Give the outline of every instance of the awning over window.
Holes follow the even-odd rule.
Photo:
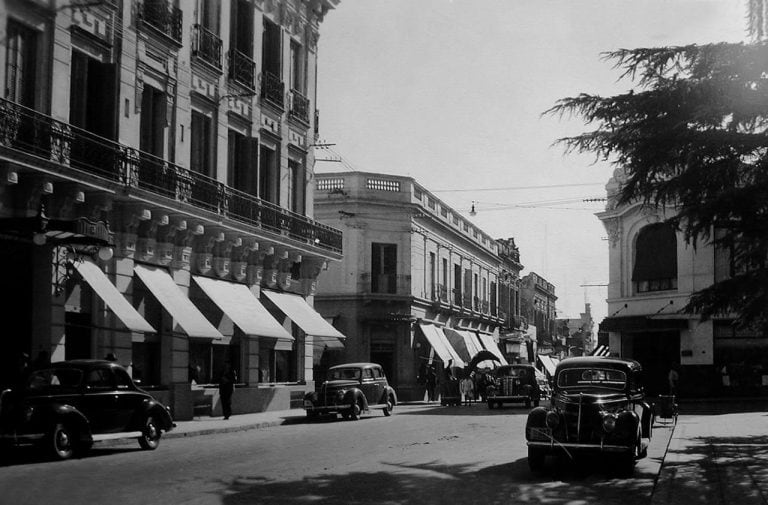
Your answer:
[[[128,330],[138,332],[155,332],[155,330],[135,309],[121,293],[117,289],[98,266],[94,263],[88,260],[71,262],[73,266],[93,290],[115,314]]]
[[[483,347],[478,339],[477,335],[469,331],[445,327],[443,331],[450,342],[453,346],[465,360],[468,364],[483,348]],[[477,367],[484,368],[493,368],[495,363],[488,361],[479,362]],[[465,349],[467,357],[465,359]]]
[[[167,311],[188,336],[193,337],[221,339],[222,335],[203,315],[180,289],[169,274],[161,269],[136,264],[134,271],[158,301]]]
[[[599,331],[606,332],[626,332],[656,330],[673,330],[688,329],[688,318],[654,318],[647,316],[626,316],[624,317],[607,317],[599,324]]]
[[[308,335],[313,336],[316,344],[325,346],[330,349],[340,349],[344,347],[342,342],[346,337],[329,323],[318,313],[299,295],[283,293],[267,290],[262,290],[263,294],[273,303],[290,319]]]
[[[247,335],[273,338],[278,340],[275,349],[280,350],[291,350],[294,340],[293,336],[277,322],[246,285],[193,275],[194,280],[203,291],[234,323],[241,331]]]
[[[453,361],[452,366],[461,367],[465,367],[465,363],[453,347],[443,331],[439,327],[429,324],[419,324],[421,331],[434,350],[438,357],[443,363],[443,365],[447,365],[449,361]]]
[[[498,357],[502,365],[507,365],[508,363],[501,352],[498,346],[491,335],[486,334],[477,332],[477,335],[485,349],[488,350]]]
[[[556,365],[555,361],[547,355],[539,355],[538,357],[539,361],[550,376],[554,376]]]

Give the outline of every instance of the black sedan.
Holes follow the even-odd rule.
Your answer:
[[[157,448],[162,433],[172,429],[175,425],[168,410],[149,394],[136,386],[124,368],[114,362],[98,360],[74,360],[54,363],[45,368],[32,371],[17,388],[3,391],[0,397],[0,443],[18,445],[39,445],[56,459],[65,459],[87,452],[94,442],[118,438],[136,438],[142,448],[149,450]]]

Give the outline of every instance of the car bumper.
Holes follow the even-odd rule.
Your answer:
[[[305,401],[304,407],[307,412],[311,412],[326,413],[343,411],[351,408],[351,406],[347,404],[339,405],[328,405],[324,406],[312,404],[311,402]]]
[[[626,453],[635,450],[631,446],[611,444],[596,444],[578,443],[562,442],[554,440],[550,441],[527,441],[528,448],[536,448],[545,449],[552,452],[561,450],[565,452],[594,453]]]

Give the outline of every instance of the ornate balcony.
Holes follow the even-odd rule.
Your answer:
[[[167,0],[144,0],[140,5],[140,9],[139,14],[143,22],[170,38],[177,43],[181,45],[182,37],[182,11],[177,7],[170,5]]]
[[[261,94],[261,98],[274,104],[281,108],[284,106],[284,84],[279,77],[269,72],[262,72]]]
[[[251,90],[255,90],[255,72],[256,64],[249,56],[235,49],[230,49],[229,54],[229,79]]]
[[[152,155],[98,136],[6,100],[0,98],[0,150],[13,149],[60,165],[67,176],[77,178],[78,173],[89,174],[122,186],[127,189],[140,189],[161,197],[216,213],[222,218],[226,218],[288,237],[331,252],[340,253],[342,249],[342,236],[340,231],[243,192],[227,186],[216,180]]]
[[[193,27],[193,37],[192,54],[196,57],[221,71],[222,66],[222,41],[220,37],[204,27],[198,24]]]
[[[291,117],[300,121],[308,126],[309,124],[309,119],[310,103],[309,99],[297,91],[292,89],[291,94],[291,100],[290,113]]]

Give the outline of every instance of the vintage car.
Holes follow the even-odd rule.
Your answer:
[[[529,364],[502,365],[493,372],[493,384],[487,387],[487,404],[489,408],[499,407],[505,403],[524,403],[527,408],[539,405],[541,394],[535,368]]]
[[[322,414],[341,414],[344,419],[358,420],[363,412],[368,412],[372,409],[382,409],[385,416],[390,416],[397,402],[397,397],[394,389],[390,387],[380,365],[373,363],[350,363],[331,367],[328,371],[326,379],[318,386],[316,391],[307,393],[304,399],[304,404],[308,418],[315,418]]]
[[[529,413],[526,426],[526,437],[528,448],[528,461],[530,469],[537,472],[544,469],[546,455],[552,455],[607,454],[613,455],[617,460],[619,470],[626,474],[632,474],[636,460],[645,457],[652,434],[653,412],[644,395],[641,364],[632,360],[608,357],[575,357],[563,360],[557,366],[554,377],[554,388],[550,407],[536,407]]]
[[[95,360],[74,360],[55,363],[27,373],[17,387],[3,391],[0,397],[0,442],[9,445],[38,445],[56,459],[65,459],[86,453],[96,441],[120,438],[136,438],[143,449],[152,450],[158,447],[162,432],[171,430],[175,425],[168,410],[149,394],[137,387],[123,367],[111,361]]]

